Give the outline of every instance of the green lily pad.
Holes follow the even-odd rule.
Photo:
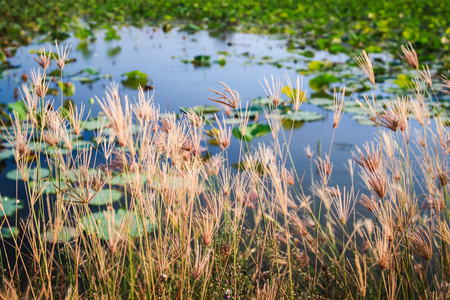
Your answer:
[[[107,54],[110,58],[111,57],[118,55],[121,52],[121,48],[122,47],[118,46],[117,47],[109,49],[108,49]]]
[[[119,201],[122,198],[123,194],[116,190],[103,189],[105,190],[100,190],[95,196],[89,203],[89,205],[95,205],[99,206],[108,204]]]
[[[376,45],[370,45],[365,48],[365,50],[366,52],[371,53],[380,53],[382,52],[382,48]]]
[[[323,106],[333,104],[333,100],[332,99],[324,98],[312,98],[308,100],[308,104],[309,103],[313,105],[319,106]]]
[[[25,106],[22,102],[18,101],[10,103],[7,104],[7,108],[9,111],[18,113],[19,119],[22,120],[26,120],[27,116],[27,110]]]
[[[0,161],[3,160],[4,160],[14,157],[14,154],[12,149],[7,149],[0,151]]]
[[[181,110],[185,112],[189,111],[193,111],[195,113],[199,115],[211,114],[219,112],[221,110],[219,107],[211,105],[209,106],[205,105],[207,106],[198,105],[200,106],[188,107],[182,107]]]
[[[207,55],[196,55],[191,61],[191,63],[195,65],[197,67],[208,67],[211,65],[210,60],[211,57]]]
[[[69,97],[74,95],[75,93],[75,86],[73,83],[69,82],[64,83],[60,81],[58,83],[59,88],[60,88],[64,95]]]
[[[232,133],[236,138],[245,140],[246,141],[250,141],[254,139],[254,138],[261,137],[271,132],[271,127],[267,124],[260,124],[254,123],[252,124],[247,126],[246,130],[244,135],[241,134],[241,126],[234,127]]]
[[[117,210],[111,209],[112,210],[100,211],[87,216],[80,220],[80,224],[86,232],[96,234],[102,239],[107,240],[113,238],[110,234],[119,234],[124,237],[137,237],[146,232],[150,232],[154,229],[155,225],[150,222],[150,220],[141,216],[137,216],[136,213],[121,209]]]
[[[100,72],[97,70],[93,68],[89,67],[81,71],[83,73],[85,73],[89,75],[98,75]]]
[[[22,178],[19,172],[15,169],[13,169],[6,173],[6,178],[10,179],[11,180],[16,181],[16,179],[21,180],[22,180]],[[36,176],[39,176],[39,178],[45,178],[49,176],[50,174],[50,170],[45,168],[40,168],[40,169]],[[36,166],[35,168],[31,168],[28,172],[29,180],[34,180],[35,178],[35,170],[37,170]]]
[[[397,79],[393,81],[396,85],[398,85],[401,89],[406,90],[414,83],[412,81],[413,77],[408,75],[402,74],[401,74],[397,76]]]
[[[335,76],[333,75],[328,73],[324,73],[314,78],[309,81],[309,84],[312,89],[316,91],[327,90],[329,87],[330,83],[338,82],[340,80]]]
[[[46,241],[50,243],[66,243],[73,239],[77,234],[77,232],[75,228],[66,226],[63,226],[60,230],[58,236],[54,237],[54,233],[50,229],[46,231]]]
[[[9,228],[7,227],[1,228],[0,233],[0,237],[4,239],[7,238],[13,238],[11,237],[16,236],[19,234],[19,230],[17,227],[13,226],[9,227]]]
[[[4,217],[5,216],[12,216],[17,210],[22,209],[24,205],[22,201],[17,199],[11,198],[7,196],[3,196],[1,197],[0,198],[0,218]]]
[[[301,111],[293,112],[288,114],[282,115],[282,120],[296,121],[301,122],[309,122],[318,121],[324,119],[324,116],[319,113],[310,111],[299,110]]]
[[[147,84],[148,80],[148,75],[138,70],[134,70],[136,71],[133,71],[122,74],[122,76],[126,76],[126,80],[122,80],[122,84],[126,87],[134,89],[136,89],[140,86],[143,86]]]
[[[13,226],[9,227],[5,227],[0,230],[0,237],[3,239],[8,239],[19,234],[19,228],[15,227],[16,226]]]
[[[323,62],[321,61],[311,61],[308,66],[309,70],[318,71],[323,70],[325,66]]]

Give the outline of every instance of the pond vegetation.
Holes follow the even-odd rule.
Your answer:
[[[364,6],[355,1],[240,1],[154,2],[150,8],[146,1],[86,1],[27,3],[2,2],[6,17],[0,22],[2,74],[17,86],[16,99],[1,106],[0,189],[1,258],[0,299],[209,299],[213,298],[238,299],[448,299],[450,295],[448,248],[450,244],[449,175],[450,132],[448,128],[450,81],[445,75],[448,62],[447,5],[440,1],[416,1],[413,5],[399,1],[371,1]],[[282,34],[283,51],[289,53],[281,58],[245,52],[226,51],[171,57],[179,65],[197,69],[234,67],[233,58],[249,66],[269,65],[285,73],[261,78],[262,97],[243,100],[241,93],[223,81],[209,87],[208,104],[181,102],[180,109],[164,111],[158,107],[153,74],[133,68],[110,75],[102,66],[78,64],[70,52],[76,50],[87,57],[100,29],[104,41],[121,41],[121,26],[143,27],[161,23],[160,30],[184,32],[193,39],[206,28],[211,36],[224,30]],[[70,37],[79,40],[75,50],[68,44],[26,50],[37,62],[36,68],[18,78],[12,73],[19,68],[10,62],[16,52],[36,38],[41,43]],[[297,132],[310,124],[318,124],[312,133],[317,149],[298,139]],[[105,93],[81,100],[76,98],[80,89],[100,84]],[[340,142],[340,133],[350,138],[363,132],[363,143],[354,147]],[[111,43],[106,56],[119,57],[124,49]],[[319,138],[317,129],[326,124],[328,135]],[[360,129],[369,126],[373,137]],[[226,46],[241,47],[235,40]],[[300,155],[307,163],[297,163]]]

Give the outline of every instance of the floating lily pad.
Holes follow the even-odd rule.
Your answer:
[[[181,110],[186,112],[188,111],[192,111],[197,114],[199,115],[201,114],[205,115],[206,114],[211,114],[219,112],[221,110],[219,107],[211,105],[209,106],[204,106],[198,105],[200,106],[188,107],[182,107]]]
[[[245,140],[246,141],[250,141],[254,139],[254,138],[261,137],[271,132],[271,127],[267,124],[260,124],[254,123],[246,127],[244,135],[241,134],[241,126],[234,127],[232,133],[236,138]]]
[[[140,86],[143,86],[147,84],[148,80],[148,75],[138,70],[134,70],[136,71],[133,71],[122,74],[122,76],[126,76],[126,80],[122,80],[122,84],[126,87],[134,89],[136,89]]]
[[[22,102],[18,101],[10,103],[7,104],[7,108],[9,111],[18,113],[19,119],[22,120],[26,120],[27,116],[27,110],[25,106]]]
[[[7,149],[0,151],[0,161],[3,160],[8,159],[14,157],[14,154],[12,149]]]
[[[401,89],[406,90],[410,87],[408,86],[412,86],[413,82],[412,81],[413,77],[408,75],[403,74],[399,74],[401,75],[398,75],[396,80],[392,81],[397,85],[401,88]]]
[[[319,113],[310,111],[306,111],[302,110],[301,111],[293,112],[289,114],[282,115],[282,120],[296,121],[301,122],[309,122],[318,121],[324,119],[324,116]]]
[[[15,169],[13,169],[6,173],[6,178],[7,178],[14,181],[17,179],[20,180],[22,180],[22,178],[19,172]],[[45,178],[49,176],[50,174],[50,170],[45,168],[40,168],[38,173],[36,173],[36,177],[37,176],[40,178]],[[31,168],[31,169],[26,172],[28,172],[29,180],[34,180],[35,172],[35,170],[37,170],[36,166],[35,168]]]
[[[194,57],[191,62],[193,64],[197,67],[208,67],[211,65],[210,60],[211,57],[207,55],[198,55]]]
[[[108,49],[107,54],[110,58],[111,57],[118,55],[121,52],[121,48],[122,47],[118,46],[117,47],[109,49]]]
[[[333,100],[332,99],[324,98],[312,98],[308,100],[308,104],[309,103],[313,105],[319,106],[323,106],[333,104]]]
[[[13,226],[9,227],[9,228],[7,227],[1,228],[0,233],[0,237],[4,239],[7,238],[11,238],[19,234],[19,229],[17,227]]]
[[[338,82],[340,80],[335,76],[333,75],[328,73],[324,73],[314,78],[309,81],[309,84],[312,89],[316,91],[327,90],[329,87],[330,83]]]
[[[100,72],[97,70],[93,68],[89,67],[81,71],[83,73],[85,73],[89,75],[98,75]]]
[[[18,210],[23,208],[23,202],[17,199],[11,198],[7,196],[4,196],[0,197],[0,218],[4,217],[5,216],[11,216]]]
[[[99,206],[108,204],[119,201],[122,198],[123,194],[116,190],[103,189],[105,190],[100,190],[96,195],[89,203],[89,205],[97,205]]]
[[[73,239],[77,234],[77,232],[75,228],[66,226],[63,226],[60,230],[58,236],[55,237],[53,232],[50,229],[46,231],[46,241],[50,243],[66,243]]]
[[[111,209],[112,210],[100,211],[87,216],[80,220],[80,224],[87,233],[91,233],[98,234],[99,238],[107,240],[113,237],[109,234],[118,234],[124,237],[137,237],[145,232],[149,232],[153,230],[155,226],[148,219],[141,216],[137,216],[134,212],[127,211],[122,209],[117,210]]]
[[[74,95],[75,93],[75,86],[74,84],[70,82],[66,82],[64,83],[60,81],[59,80],[58,85],[59,87],[62,91],[64,95],[69,97]]]

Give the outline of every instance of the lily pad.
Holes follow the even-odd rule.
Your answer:
[[[0,237],[4,239],[7,238],[11,238],[19,234],[19,229],[17,227],[13,226],[9,227],[9,228],[7,227],[1,228],[0,233]]]
[[[99,238],[106,240],[113,238],[110,234],[120,235],[124,237],[137,237],[146,232],[151,232],[156,225],[151,223],[149,219],[141,216],[137,216],[136,213],[120,209],[118,210],[110,209],[105,211],[100,211],[87,216],[80,220],[80,224],[87,233],[91,233],[98,234]]]
[[[108,204],[119,201],[122,198],[123,194],[116,190],[103,189],[105,190],[100,190],[96,195],[89,203],[89,205],[95,205],[99,206]]]
[[[5,216],[10,216],[14,214],[17,210],[22,209],[24,205],[22,201],[17,199],[11,198],[7,196],[4,196],[0,197],[0,218],[4,217]]]
[[[244,135],[241,134],[241,126],[234,127],[232,133],[236,138],[245,140],[246,141],[250,141],[254,139],[254,138],[261,137],[271,132],[271,127],[267,124],[260,124],[254,123],[246,127]]]
[[[118,55],[121,51],[121,48],[122,47],[118,46],[117,47],[109,49],[107,52],[107,54],[110,58],[111,57]]]
[[[22,180],[21,174],[15,169],[13,169],[6,173],[6,178],[10,179],[11,180],[16,181],[16,179],[21,180]],[[45,168],[41,168],[40,167],[39,172],[36,173],[39,178],[45,178],[49,176],[50,174],[50,170]],[[35,170],[37,170],[36,166],[35,168],[31,168],[28,172],[29,180],[34,180],[35,178]]]
[[[191,63],[195,65],[193,66],[200,67],[208,67],[211,65],[210,60],[211,57],[207,55],[197,55],[192,59]]]
[[[309,84],[312,89],[316,91],[327,90],[329,87],[330,83],[338,82],[340,80],[335,76],[333,75],[328,73],[324,73],[314,78],[309,81]]]
[[[3,160],[4,160],[14,157],[14,154],[12,149],[7,149],[0,151],[0,161]]]
[[[69,82],[64,83],[60,81],[59,80],[58,85],[59,87],[62,91],[64,95],[69,97],[74,95],[75,93],[75,86],[73,83]]]
[[[309,122],[318,121],[324,119],[324,116],[319,113],[310,111],[306,111],[303,110],[295,112],[288,114],[282,115],[282,120],[296,121],[301,122]]]
[[[133,71],[122,74],[122,76],[126,76],[126,80],[122,80],[122,84],[126,87],[134,89],[136,89],[140,86],[143,86],[147,84],[148,80],[148,75],[138,70],[134,70],[136,71]]]
[[[50,243],[66,243],[73,239],[77,234],[77,232],[75,228],[66,226],[63,226],[60,230],[59,234],[55,237],[53,233],[50,229],[46,231],[46,241]]]
[[[15,102],[9,103],[8,102],[7,108],[9,111],[18,113],[19,119],[22,120],[26,120],[27,116],[27,111],[25,106],[22,102],[18,101]]]
[[[97,70],[93,68],[89,67],[81,71],[83,73],[85,73],[89,75],[98,75],[100,72]]]
[[[211,114],[219,112],[221,110],[219,107],[211,105],[210,106],[206,106],[198,105],[200,106],[188,107],[182,107],[181,110],[186,112],[188,111],[192,111],[197,114],[200,115],[200,114],[204,115],[207,114]]]
[[[413,77],[408,75],[402,74],[401,74],[397,76],[397,79],[393,81],[396,85],[398,85],[401,89],[405,90],[409,89],[407,88],[413,84],[412,80],[413,78]]]

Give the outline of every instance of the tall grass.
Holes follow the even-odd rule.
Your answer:
[[[12,128],[6,136],[13,146],[17,169],[17,190],[26,190],[29,215],[20,221],[21,234],[2,242],[2,249],[12,248],[16,251],[3,262],[0,299],[36,298],[43,299],[208,299],[222,297],[227,299],[326,298],[345,299],[446,299],[450,296],[448,251],[450,238],[448,202],[450,134],[434,111],[438,102],[428,68],[419,69],[414,48],[402,48],[406,61],[418,71],[412,88],[413,96],[401,97],[382,106],[377,100],[374,77],[370,57],[365,53],[356,59],[373,85],[374,93],[360,102],[378,129],[379,136],[356,150],[348,163],[349,183],[347,187],[333,186],[333,140],[325,154],[315,156],[308,145],[305,153],[311,161],[310,170],[288,169],[293,154],[290,149],[292,135],[280,130],[278,104],[283,79],[291,86],[290,95],[294,111],[298,111],[306,96],[298,78],[294,90],[289,78],[273,78],[263,86],[274,103],[266,108],[266,119],[271,128],[273,139],[270,144],[259,144],[248,152],[246,142],[241,140],[239,159],[242,163],[239,171],[232,171],[227,150],[231,142],[231,127],[224,117],[217,116],[212,126],[200,115],[188,110],[178,121],[173,114],[162,115],[153,102],[153,97],[140,90],[138,99],[133,101],[118,94],[118,85],[111,85],[103,99],[97,99],[105,115],[99,119],[93,142],[83,147],[84,107],[55,108],[46,98],[46,61],[41,61],[42,70],[33,71],[33,84],[23,86],[22,99],[27,111],[27,121],[21,122],[17,113],[11,117]],[[249,107],[242,104],[238,93],[223,83],[224,91],[213,91],[217,97],[210,99],[235,111],[242,136],[246,133],[249,117]],[[335,92],[333,134],[337,131],[345,105],[345,90]],[[221,149],[220,154],[204,156],[205,135],[212,136]],[[312,174],[312,185],[308,187],[301,184],[304,172]],[[106,204],[100,209],[91,203],[106,193]],[[61,70],[67,57],[66,48],[61,57],[55,57]],[[122,194],[122,204],[113,203],[113,193]],[[420,129],[411,134],[411,122],[417,122]],[[364,215],[355,211],[360,205],[368,211]],[[47,188],[55,189],[54,197],[44,192]],[[48,177],[42,173],[46,166],[51,171]],[[357,190],[360,182],[364,183],[365,189]],[[9,219],[4,219],[5,227],[10,227]],[[361,172],[355,174],[357,164]]]

